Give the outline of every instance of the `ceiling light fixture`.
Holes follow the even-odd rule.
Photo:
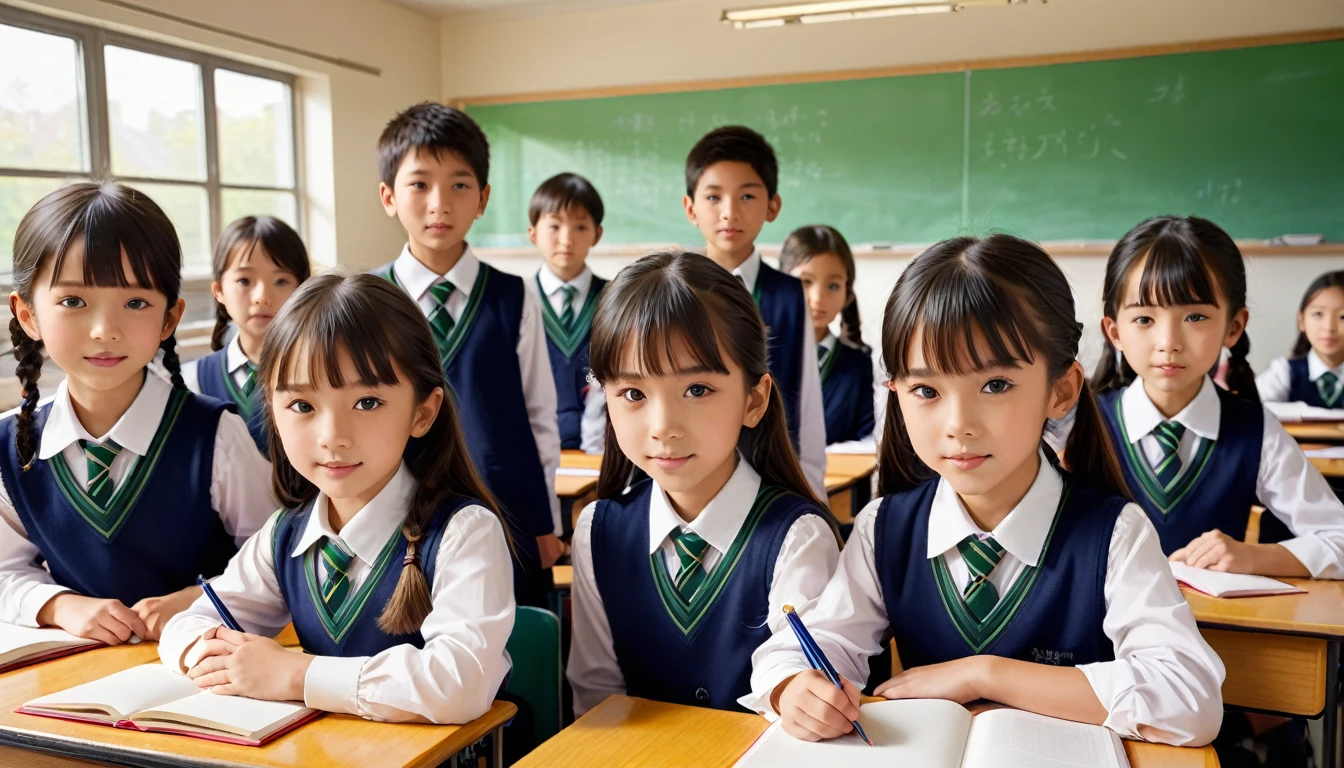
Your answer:
[[[799,24],[806,24],[959,11],[969,6],[1025,4],[1026,0],[825,0],[816,2],[806,2],[738,9],[723,10],[720,20],[741,30]]]

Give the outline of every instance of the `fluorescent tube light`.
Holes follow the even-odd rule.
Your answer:
[[[748,8],[723,10],[720,20],[739,29],[775,27],[787,24],[816,23],[955,11],[974,5],[1008,5],[1025,3],[1027,0],[821,0],[814,2],[803,2]]]

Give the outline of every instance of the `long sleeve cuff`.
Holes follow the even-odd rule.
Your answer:
[[[1173,690],[1174,680],[1167,674],[1135,666],[1128,660],[1117,660],[1079,666],[1100,702],[1107,709],[1107,716],[1102,725],[1122,737],[1181,746],[1201,746],[1210,743],[1217,734],[1222,722],[1222,702],[1220,689],[1201,690],[1203,680],[1182,678],[1177,690]],[[1211,684],[1218,685],[1222,678],[1218,676]]]
[[[184,673],[188,671],[198,663],[204,650],[204,644],[200,641],[204,634],[214,628],[223,625],[219,620],[197,615],[180,614],[169,621],[160,638],[159,647],[160,659],[164,665],[177,672]]]
[[[1315,579],[1337,579],[1344,578],[1344,564],[1340,564],[1338,553],[1324,540],[1318,536],[1307,535],[1290,539],[1279,542],[1305,566]]]
[[[358,685],[362,670],[369,657],[348,657],[316,656],[313,660],[305,675],[304,696],[306,706],[325,711],[363,716],[358,704]]]
[[[771,722],[778,720],[779,715],[771,705],[771,696],[775,688],[786,679],[811,668],[805,664],[786,663],[778,664],[767,670],[753,674],[753,688],[751,692],[737,700],[740,705],[761,715]]]
[[[20,607],[17,624],[34,628],[38,627],[37,617],[41,610],[51,599],[60,594],[74,591],[57,584],[33,584],[20,600]]]

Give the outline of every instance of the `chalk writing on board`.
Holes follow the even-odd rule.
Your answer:
[[[1185,100],[1184,75],[1179,73],[1174,82],[1160,84],[1154,88],[1147,102],[1157,104],[1164,103],[1174,105],[1178,104]]]
[[[1195,198],[1222,205],[1235,205],[1239,203],[1241,198],[1242,179],[1238,177],[1231,180],[1207,180],[1205,185],[1195,191]]]
[[[1007,111],[1016,117],[1022,117],[1034,109],[1044,112],[1056,112],[1055,96],[1048,86],[1042,86],[1037,93],[1025,95],[1016,93],[1007,96]],[[1004,104],[992,90],[981,101],[979,113],[981,117],[997,117],[1004,113]]]

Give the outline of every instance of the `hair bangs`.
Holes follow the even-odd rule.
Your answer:
[[[594,377],[603,382],[616,379],[628,374],[659,377],[697,368],[704,368],[723,375],[729,372],[718,343],[711,314],[704,302],[689,286],[657,272],[649,272],[641,276],[644,285],[633,287],[627,295],[639,298],[614,309],[614,318],[599,325],[595,322],[591,345],[590,364]],[[689,352],[690,360],[681,360],[676,352],[677,340],[681,341]],[[636,370],[627,370],[629,352],[633,351]]]
[[[1219,303],[1215,277],[1210,273],[1206,260],[1200,252],[1198,244],[1182,238],[1170,237],[1158,237],[1148,251],[1139,277],[1138,296],[1140,306],[1218,305]]]
[[[294,308],[294,312],[306,315],[301,321],[282,324],[273,323],[272,330],[277,338],[266,346],[280,350],[272,371],[265,372],[267,379],[272,380],[274,391],[298,390],[315,387],[322,376],[332,388],[344,388],[348,383],[341,369],[341,354],[348,355],[357,373],[357,383],[367,387],[396,385],[399,381],[392,355],[393,340],[387,337],[383,324],[368,321],[375,309],[370,301],[356,302],[367,306],[352,306],[340,290],[323,294],[309,294],[319,300]],[[301,371],[306,372],[306,380],[301,380]]]
[[[90,191],[54,246],[51,285],[56,284],[71,245],[82,237],[84,254],[82,282],[90,286],[127,288],[133,285],[160,291],[174,301],[180,290],[181,248],[171,222],[149,198],[131,188],[117,185],[101,185]],[[128,262],[131,272],[128,277],[124,261]]]

